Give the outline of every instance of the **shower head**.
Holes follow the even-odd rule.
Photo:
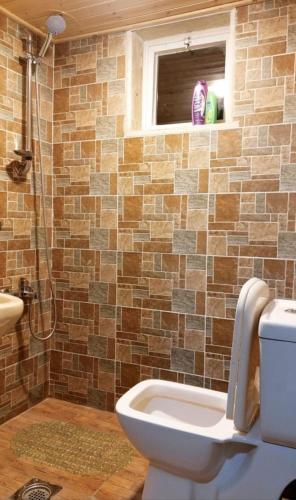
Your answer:
[[[48,33],[42,47],[41,48],[38,57],[40,58],[44,57],[51,42],[53,36],[59,35],[60,34],[64,31],[66,27],[66,23],[64,17],[60,14],[56,14],[49,16],[46,21],[46,26],[48,30]]]
[[[66,23],[64,17],[60,14],[56,14],[48,17],[46,21],[46,25],[49,33],[56,36],[57,35],[61,34],[66,28]]]

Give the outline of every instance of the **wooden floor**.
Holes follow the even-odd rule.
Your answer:
[[[37,465],[30,460],[17,458],[10,449],[10,441],[15,433],[33,423],[38,423],[53,420],[67,421],[72,423],[85,425],[95,430],[114,431],[122,432],[115,415],[113,413],[101,411],[86,407],[54,399],[47,399],[20,415],[0,426],[0,500],[8,500],[14,492],[34,477],[59,485],[64,488],[53,499],[58,500],[140,500],[147,466],[146,461],[137,454],[130,464],[119,472],[111,476],[107,479],[100,475],[92,476],[78,476],[49,466]]]

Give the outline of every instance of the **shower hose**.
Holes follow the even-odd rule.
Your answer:
[[[31,335],[37,340],[45,341],[51,338],[56,329],[57,318],[56,295],[53,287],[52,272],[50,262],[49,249],[48,244],[47,225],[45,203],[45,192],[44,183],[43,162],[42,156],[41,133],[40,106],[40,90],[38,80],[38,62],[35,67],[35,78],[36,100],[36,107],[37,127],[40,170],[40,180],[42,215],[42,222],[44,231],[45,251],[46,261],[49,281],[51,294],[51,298],[53,303],[54,321],[53,326],[47,336],[40,337],[34,332],[34,328],[32,324],[32,315],[33,299],[29,301],[28,311],[29,319],[29,326]],[[38,295],[39,304],[41,305],[42,299],[41,294]]]

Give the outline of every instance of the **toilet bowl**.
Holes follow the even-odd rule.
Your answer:
[[[117,407],[120,423],[134,446],[147,457],[151,463],[173,474],[179,474],[194,481],[207,482],[214,478],[223,465],[229,453],[229,442],[233,442],[233,450],[249,449],[257,444],[245,440],[235,428],[232,421],[226,418],[226,409],[227,399],[225,393],[158,380],[147,380],[138,384],[128,392],[125,398],[121,400]]]
[[[116,409],[121,424],[131,442],[149,461],[149,468],[144,489],[143,500],[209,500],[217,499],[234,500],[278,500],[280,493],[288,482],[296,477],[292,464],[296,459],[296,449],[276,445],[277,441],[273,440],[274,430],[274,421],[266,417],[268,421],[262,428],[269,428],[269,442],[263,441],[260,427],[262,423],[258,417],[260,403],[259,374],[260,359],[259,352],[258,323],[266,304],[270,320],[269,287],[261,280],[253,278],[242,287],[237,306],[234,331],[228,396],[222,392],[170,382],[158,380],[146,380],[136,385],[119,399]],[[266,463],[273,464],[277,470],[271,475],[265,471]],[[260,492],[254,492],[254,482],[258,481],[260,477],[263,482]],[[263,392],[268,395],[264,384]],[[292,301],[281,301],[287,303]]]

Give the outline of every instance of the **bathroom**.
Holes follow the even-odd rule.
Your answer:
[[[256,485],[256,494],[240,485],[241,498],[211,477],[203,477],[199,491],[199,478],[160,464],[161,474],[138,444],[132,441],[122,416],[131,390],[141,382],[169,382],[177,390],[216,396],[225,405],[231,368],[238,297],[246,283],[255,283],[269,299],[287,299],[287,309],[294,310],[296,246],[296,84],[295,80],[296,0],[220,0],[109,1],[91,0],[36,2],[32,0],[0,0],[0,409],[0,499],[123,500],[274,500],[296,498],[293,482],[296,477],[286,472],[295,461],[291,442],[272,444],[252,435],[243,450],[243,440],[234,443],[240,450],[215,473],[238,473],[243,481],[245,468],[235,459],[247,460],[259,450],[284,450],[288,465],[277,468],[272,496],[265,487],[274,475],[263,467],[261,475],[246,482]],[[217,81],[223,80],[223,116],[213,122],[191,124],[192,81],[190,91],[179,92],[174,86],[183,66],[193,82],[203,79],[202,66],[215,73]],[[8,299],[20,310],[4,331]],[[171,439],[171,456],[187,447]],[[288,365],[288,355],[277,353],[273,361]],[[288,428],[288,415],[293,413],[293,395],[289,393],[291,405],[282,426]],[[273,400],[280,399],[279,384],[274,383]],[[155,57],[164,64],[155,69]],[[184,119],[184,96],[188,94]],[[178,103],[180,115],[174,115]]]

